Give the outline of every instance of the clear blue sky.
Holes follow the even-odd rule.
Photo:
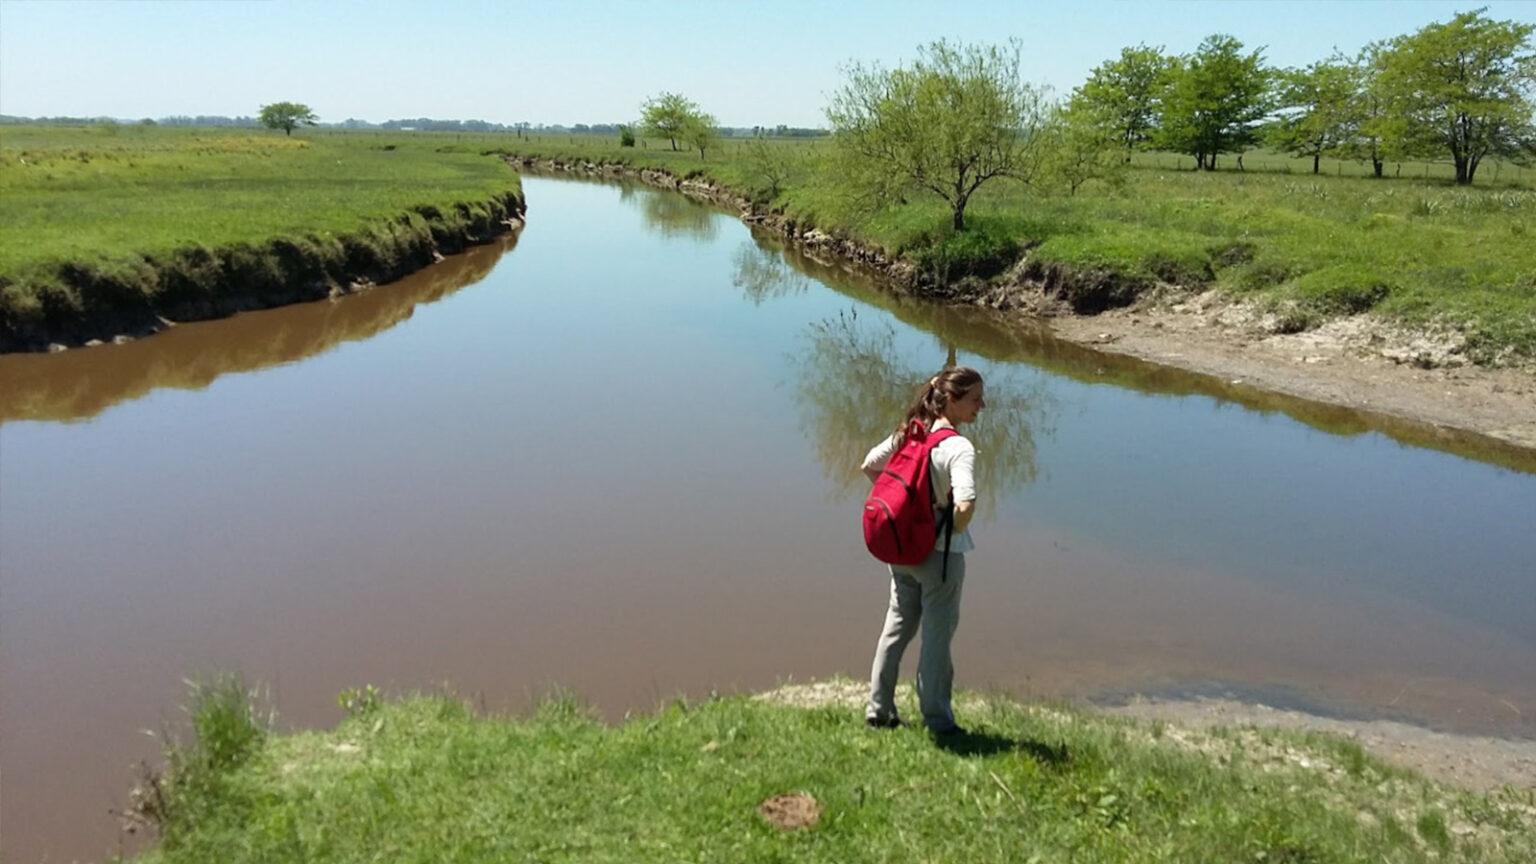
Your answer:
[[[643,99],[664,90],[680,91],[714,114],[722,125],[821,125],[827,100],[849,60],[896,64],[913,57],[917,45],[943,37],[972,42],[1000,42],[1014,36],[1024,40],[1023,76],[1063,96],[1122,47],[1143,42],[1185,54],[1212,32],[1230,33],[1278,66],[1306,65],[1338,48],[1351,53],[1370,41],[1402,34],[1484,4],[1493,18],[1536,23],[1536,2],[1441,2],[1434,0],[1057,0],[1038,2],[783,0],[523,2],[519,0],[126,0],[0,0],[0,114],[136,117],[182,114],[251,115],[264,103],[283,100],[307,103],[324,121],[421,117],[560,124],[633,120]]]

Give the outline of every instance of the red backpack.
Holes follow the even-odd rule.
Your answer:
[[[934,518],[934,498],[930,477],[930,455],[934,447],[947,438],[959,435],[953,428],[943,428],[930,433],[919,423],[914,422],[903,445],[893,453],[875,481],[864,505],[863,523],[866,546],[879,561],[895,565],[914,565],[922,562],[932,553],[936,545],[939,527]],[[944,520],[947,528],[952,528],[952,504]]]

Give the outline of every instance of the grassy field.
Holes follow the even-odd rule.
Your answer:
[[[984,187],[968,212],[968,237],[950,232],[947,211],[938,200],[915,197],[903,205],[875,208],[850,199],[820,174],[828,141],[772,141],[766,159],[744,141],[728,141],[705,159],[649,141],[647,148],[621,149],[612,138],[546,135],[502,145],[519,152],[568,159],[615,160],[709,177],[764,201],[800,221],[872,242],[889,252],[914,258],[941,278],[994,274],[1008,268],[1025,250],[1038,265],[1064,264],[1078,272],[1114,274],[1146,286],[1157,280],[1220,288],[1274,314],[1277,330],[1304,331],[1337,316],[1369,311],[1409,325],[1464,333],[1467,355],[1476,362],[1536,361],[1536,189],[1536,171],[1512,165],[1484,165],[1478,186],[1458,189],[1448,179],[1449,165],[1406,162],[1401,177],[1369,178],[1367,166],[1325,160],[1323,174],[1312,176],[1310,161],[1262,153],[1247,154],[1242,173],[1229,158],[1220,172],[1193,172],[1191,159],[1170,154],[1139,154],[1119,185],[1091,182],[1074,195],[1059,187],[1000,183]],[[787,179],[773,195],[763,163],[776,160],[787,166]]]
[[[937,742],[918,729],[868,730],[854,701],[863,686],[846,680],[780,691],[779,702],[743,696],[672,705],[604,726],[570,696],[551,697],[527,718],[478,716],[460,700],[436,695],[388,702],[370,688],[341,695],[350,717],[332,731],[272,736],[237,680],[198,685],[191,711],[199,738],[169,751],[170,771],[142,797],[164,831],[162,844],[142,857],[147,862],[783,861],[1124,862],[1528,862],[1536,852],[1536,812],[1526,793],[1477,794],[1451,789],[1379,763],[1350,740],[1268,730],[1230,729],[1200,732],[960,694],[958,706],[971,732]],[[764,803],[786,794],[800,807],[763,811]]]
[[[88,262],[169,251],[191,245],[210,247],[311,233],[354,232],[418,206],[448,207],[457,202],[481,200],[517,187],[517,177],[505,164],[479,155],[484,145],[444,136],[329,134],[307,130],[292,138],[269,131],[129,126],[42,127],[0,126],[0,219],[8,228],[0,242],[0,275],[13,278],[63,262]]]
[[[0,246],[0,311],[22,319],[39,315],[38,306],[83,308],[92,305],[91,283],[106,281],[120,294],[162,291],[167,262],[180,258],[183,282],[209,281],[199,288],[217,289],[220,282],[209,270],[271,269],[270,243],[302,243],[300,252],[338,272],[349,252],[340,241],[370,246],[373,259],[389,258],[411,242],[420,247],[433,228],[458,219],[486,219],[486,202],[519,189],[517,176],[502,161],[481,155],[484,145],[452,136],[329,135],[312,131],[291,137],[270,131],[98,125],[77,127],[0,126]],[[220,257],[228,250],[246,250],[234,258]]]

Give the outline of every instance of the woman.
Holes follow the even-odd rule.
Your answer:
[[[953,532],[947,557],[942,536],[932,554],[918,566],[891,566],[891,589],[889,607],[874,658],[866,723],[873,728],[902,726],[893,697],[902,654],[921,627],[922,642],[917,675],[917,689],[924,725],[935,735],[946,736],[965,733],[953,716],[951,701],[953,674],[950,645],[958,623],[959,604],[965,576],[965,553],[975,547],[967,528],[975,511],[976,487],[974,474],[975,448],[970,441],[958,434],[942,440],[930,453],[930,478],[937,502],[954,501]],[[985,404],[982,377],[975,369],[961,366],[946,368],[925,384],[896,431],[867,454],[861,468],[873,482],[893,453],[902,446],[913,423],[918,421],[929,431],[973,422]]]

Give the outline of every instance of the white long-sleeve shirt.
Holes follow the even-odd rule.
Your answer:
[[[977,496],[974,469],[976,449],[968,439],[959,434],[944,440],[934,447],[930,455],[930,480],[939,506],[936,510],[936,519],[942,516],[943,508],[952,490],[955,502],[974,501]],[[865,472],[882,470],[896,449],[896,437],[894,433],[869,451],[861,466]],[[952,534],[950,553],[962,553],[974,550],[974,543],[968,530]],[[947,420],[938,420],[932,429],[954,428]],[[944,540],[941,535],[938,542],[941,548]]]

